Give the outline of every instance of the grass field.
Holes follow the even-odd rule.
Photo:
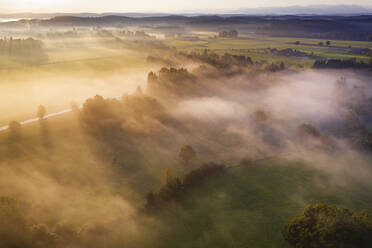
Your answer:
[[[372,197],[371,190],[364,188],[344,188],[330,184],[328,176],[319,171],[313,169],[300,162],[289,161],[280,159],[275,159],[256,163],[246,167],[228,169],[226,173],[208,179],[206,183],[185,198],[182,203],[182,208],[167,207],[158,215],[162,222],[160,226],[149,227],[160,230],[156,239],[147,241],[154,247],[163,247],[167,246],[180,247],[258,247],[262,248],[277,247],[289,247],[282,238],[281,233],[286,223],[291,217],[300,213],[307,204],[320,202],[340,205],[353,209],[366,209],[371,210]]]
[[[307,67],[313,64],[314,60],[310,59],[297,58],[293,57],[275,56],[270,53],[269,50],[274,48],[281,49],[291,48],[303,52],[324,58],[330,58],[347,59],[354,58],[365,61],[369,61],[370,57],[366,55],[353,54],[350,52],[351,48],[368,48],[372,49],[372,42],[344,41],[331,41],[331,46],[325,46],[326,40],[296,38],[286,38],[260,37],[243,35],[236,39],[219,38],[213,39],[203,36],[199,36],[199,40],[195,41],[173,40],[167,40],[165,44],[175,47],[180,50],[185,51],[199,50],[209,49],[217,53],[222,54],[227,52],[249,56],[255,61],[264,61],[275,62],[282,61],[289,65],[300,64]],[[323,42],[324,46],[318,46],[319,42]],[[294,44],[296,41],[300,41],[299,45]]]
[[[0,86],[1,96],[1,101],[0,110],[3,114],[0,119],[0,125],[5,125],[13,120],[22,121],[34,117],[36,109],[40,105],[45,105],[49,113],[56,112],[69,108],[70,103],[74,101],[80,103],[88,97],[98,94],[105,95],[109,97],[118,97],[128,91],[133,90],[139,85],[145,84],[147,73],[153,68],[146,63],[146,55],[138,52],[122,49],[108,49],[100,47],[85,47],[63,48],[49,47],[47,50],[49,61],[43,64],[37,65],[31,65],[19,64],[11,61],[7,58],[0,58],[0,72],[1,82]]]

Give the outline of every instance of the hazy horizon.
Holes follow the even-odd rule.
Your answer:
[[[372,4],[361,0],[349,1],[342,0],[334,1],[327,1],[313,0],[315,1],[300,0],[296,1],[292,0],[281,1],[275,0],[260,1],[256,0],[249,3],[242,0],[232,0],[228,2],[220,0],[216,1],[204,0],[199,1],[195,0],[180,3],[168,0],[162,0],[158,1],[155,7],[150,0],[140,0],[135,2],[131,2],[115,0],[109,0],[104,2],[96,0],[89,1],[85,0],[77,2],[70,0],[61,1],[57,0],[48,1],[44,0],[24,0],[15,2],[8,0],[4,0],[0,9],[0,14],[9,14],[29,12],[38,13],[81,13],[92,12],[96,13],[115,12],[127,13],[128,12],[140,12],[144,13],[148,12],[152,13],[159,12],[165,13],[196,12],[204,12],[208,13],[216,11],[219,12],[240,9],[270,8],[293,7],[302,7],[307,8],[321,5],[334,6],[360,7],[371,8]]]

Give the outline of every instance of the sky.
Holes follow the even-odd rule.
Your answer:
[[[324,4],[331,5],[353,5],[372,6],[372,0],[227,0],[186,0],[182,1],[176,0],[0,0],[0,13],[23,12],[94,12],[98,13],[107,12],[174,12],[200,10],[214,10],[229,9],[248,8],[263,7],[303,5],[303,6]]]

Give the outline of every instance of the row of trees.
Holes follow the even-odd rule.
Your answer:
[[[8,197],[0,197],[0,247],[7,247],[38,248],[56,246],[58,235],[49,231],[49,229],[44,225],[37,224],[30,220],[26,214],[28,208],[27,204]],[[55,232],[59,233],[59,229],[57,227]]]
[[[157,73],[151,72],[148,74],[147,85],[148,92],[152,95],[165,97],[167,98],[172,95],[181,96],[192,94],[193,90],[192,87],[197,85],[198,78],[194,74],[190,73],[187,69],[182,68],[178,69],[174,68],[163,68]]]
[[[202,89],[208,86],[204,83],[206,78],[211,78],[226,77],[241,74],[247,71],[247,66],[254,64],[251,58],[241,55],[237,55],[226,53],[222,56],[204,49],[204,52],[182,52],[176,53],[169,57],[149,57],[147,61],[158,62],[162,64],[171,64],[178,65],[188,63],[195,63],[201,65],[191,73],[186,68],[178,68],[172,67],[168,68],[164,67],[158,73],[152,72],[148,73],[147,87],[149,94],[157,96],[165,96],[165,98],[169,98],[169,96],[186,96],[198,94],[201,94],[206,91]],[[280,65],[272,65],[267,70],[275,71],[284,68],[284,64]]]
[[[9,38],[0,39],[0,54],[7,56],[20,62],[31,63],[45,63],[48,59],[43,47],[43,43],[41,41],[30,38],[26,39],[15,39]]]
[[[253,64],[253,62],[251,58],[243,55],[236,55],[228,53],[225,53],[225,54],[221,56],[216,53],[208,51],[209,50],[204,50],[202,53],[198,52],[181,52],[177,54],[176,53],[176,57],[180,57],[191,61],[194,62],[204,63],[217,68],[220,69],[228,69],[235,66],[240,67],[245,67],[249,65]]]
[[[331,45],[331,41],[326,41],[326,45],[329,46]],[[302,43],[300,41],[296,41],[295,43],[296,45],[300,45]],[[323,46],[324,44],[324,42],[319,42],[318,44],[319,46]]]
[[[224,30],[220,32],[219,32],[218,36],[224,38],[237,38],[238,36],[238,31],[234,29],[232,30]]]
[[[41,223],[36,217],[32,218],[29,214],[32,210],[32,205],[9,197],[0,197],[0,248],[48,248],[53,247],[57,248],[74,247],[113,247],[107,243],[110,241],[108,237],[112,231],[107,225],[98,223],[81,226],[80,227],[70,223],[66,223],[62,222],[58,223]]]
[[[171,202],[177,201],[180,199],[189,191],[203,183],[207,178],[220,173],[224,172],[226,167],[224,165],[211,163],[212,164],[206,164],[197,169],[193,170],[188,173],[184,175],[182,179],[178,177],[173,177],[172,173],[170,169],[166,169],[164,179],[164,184],[158,192],[151,192],[146,195],[146,202],[143,210],[148,214],[154,213],[162,208]]]
[[[125,30],[121,30],[117,32],[118,35],[130,38],[155,38],[148,34],[144,31],[137,31],[139,30],[132,32],[134,31]]]
[[[216,53],[212,52],[206,49],[202,52],[193,51],[191,52],[175,52],[170,55],[162,56],[149,56],[146,60],[150,63],[155,63],[160,64],[166,66],[174,66],[185,65],[186,62],[193,63],[197,63],[201,65],[206,65],[222,71],[226,74],[230,70],[236,68],[244,68],[248,66],[253,64],[253,61],[250,57],[242,55],[238,55],[227,53],[220,55]]]
[[[372,65],[369,63],[365,63],[362,61],[358,61],[354,59],[345,60],[339,59],[332,59],[328,60],[318,60],[314,62],[313,68],[318,69],[372,69]]]

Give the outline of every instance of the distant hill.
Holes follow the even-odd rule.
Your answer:
[[[155,24],[163,23],[172,24],[182,24],[187,25],[210,24],[223,25],[232,24],[248,24],[273,23],[278,24],[284,22],[296,22],[296,24],[309,24],[313,23],[332,24],[341,24],[338,22],[342,22],[345,24],[359,22],[372,22],[372,15],[347,16],[315,15],[298,16],[294,15],[269,15],[265,16],[241,15],[204,15],[196,16],[174,15],[145,16],[137,17],[121,15],[88,16],[65,15],[67,16],[58,16],[51,18],[41,19],[43,18],[29,19],[23,19],[6,23],[2,23],[2,25],[17,26],[17,24],[23,24],[26,22],[30,24],[37,24],[42,26],[57,25],[75,26],[84,25],[94,26],[97,25],[132,24],[144,24],[148,23]],[[346,27],[342,27],[343,30]]]
[[[217,32],[228,29],[236,29],[241,34],[253,34],[286,37],[294,37],[315,38],[335,40],[347,40],[372,41],[372,15],[322,15],[317,15],[231,15],[206,15],[196,16],[174,15],[144,16],[137,17],[121,15],[88,16],[57,16],[50,19],[25,19],[17,21],[7,22],[0,23],[0,27],[23,28],[32,26],[43,27],[61,27],[65,28],[78,27],[112,27],[143,26],[155,28],[168,29],[167,32],[175,33],[180,32],[187,26],[190,30],[201,30],[211,32]]]
[[[357,15],[372,14],[372,8],[365,7],[356,5],[312,5],[308,6],[300,6],[278,7],[274,7],[252,8],[244,8],[232,11],[231,14],[259,15]]]
[[[50,19],[56,17],[63,16],[84,17],[98,17],[111,16],[115,16],[136,17],[134,18],[141,17],[147,17],[166,16],[170,14],[162,13],[122,13],[118,12],[96,13],[88,13],[90,12],[82,13],[29,13],[25,12],[25,13],[0,14],[0,19]]]
[[[91,17],[73,16],[58,16],[48,19],[21,19],[21,20],[3,23],[0,23],[1,26],[15,27],[24,27],[26,23],[29,25],[35,25],[43,27],[52,27],[50,26],[59,27],[89,26],[91,27],[98,26],[106,26],[129,25],[152,24],[185,24],[189,22],[195,18],[183,16],[170,15],[164,16],[142,17],[131,17],[120,15],[108,15],[106,16],[95,16]],[[196,20],[200,20],[197,17]]]
[[[193,16],[210,15],[284,15],[347,15],[345,16],[354,15],[359,15],[372,14],[372,7],[365,7],[357,5],[311,5],[307,6],[298,6],[276,7],[245,8],[235,9],[202,9],[186,11],[182,11],[175,13],[164,13],[156,12],[152,13],[130,12],[126,13],[118,12],[92,13],[88,12],[74,13],[34,13],[28,12],[22,13],[0,14],[0,19],[48,19],[60,16],[89,17],[121,16],[137,18],[146,17],[159,17],[173,15]]]

